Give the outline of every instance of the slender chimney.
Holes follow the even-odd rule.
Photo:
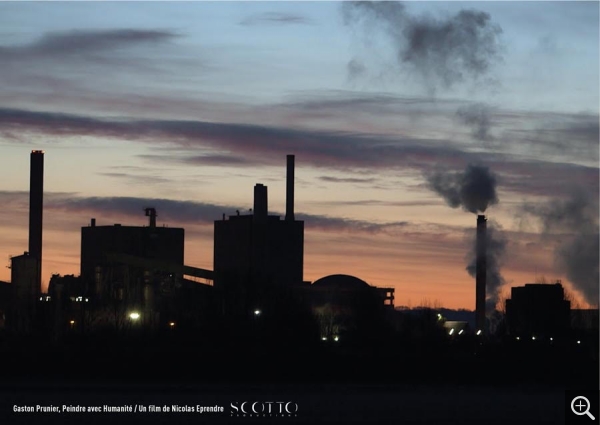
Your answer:
[[[266,245],[267,225],[268,209],[267,186],[260,184],[256,184],[254,188],[254,201],[251,244],[252,248],[251,257],[251,279],[258,281],[265,278],[266,264]]]
[[[477,220],[476,258],[476,326],[477,330],[485,331],[485,327],[486,313],[485,309],[486,301],[486,278],[487,264],[486,241],[486,219],[485,215],[478,215]]]
[[[254,188],[254,197],[253,220],[266,220],[268,213],[268,205],[267,190],[267,186],[260,184],[256,184]]]
[[[96,220],[95,218],[91,218],[91,227],[95,227],[96,225]]]
[[[287,164],[286,187],[286,211],[285,220],[294,221],[294,172],[295,164],[294,166],[295,156],[293,155],[287,155]]]
[[[38,150],[32,150],[30,157],[30,194],[29,217],[29,252],[32,257],[36,258],[37,262],[37,269],[36,282],[37,290],[41,292],[42,258],[42,235],[43,213],[43,186],[44,164],[44,151]]]

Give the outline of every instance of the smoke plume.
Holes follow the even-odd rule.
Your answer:
[[[353,80],[360,77],[365,74],[367,69],[366,67],[363,63],[356,59],[352,59],[347,65],[347,70],[349,79]]]
[[[489,14],[474,10],[461,10],[457,14],[439,19],[429,16],[412,16],[406,10],[404,4],[397,2],[379,2],[362,1],[358,2],[343,2],[342,11],[345,25],[352,25],[360,23],[372,24],[372,28],[383,29],[393,45],[397,62],[417,76],[421,77],[433,88],[439,85],[447,88],[468,78],[476,79],[485,75],[493,64],[501,58],[501,46],[499,38],[502,31],[498,25],[491,22]]]
[[[488,167],[477,165],[469,164],[463,172],[447,172],[437,171],[432,173],[426,177],[429,188],[441,195],[449,206],[453,208],[461,207],[465,210],[474,213],[485,212],[488,206],[498,203],[496,188],[497,183],[495,175],[490,171]]]
[[[574,191],[570,198],[565,201],[554,200],[544,205],[525,205],[523,208],[525,212],[539,219],[543,227],[544,235],[561,235],[561,239],[555,250],[555,261],[561,272],[565,274],[568,279],[583,295],[586,301],[592,305],[598,305],[599,259],[600,254],[599,233],[599,207],[597,198],[591,194],[587,194],[581,191]]]
[[[493,137],[490,132],[491,127],[490,108],[486,105],[481,103],[477,103],[461,107],[457,110],[456,115],[462,123],[470,127],[473,139],[484,142],[493,140]]]
[[[498,223],[488,219],[485,244],[486,246],[486,311],[490,312],[494,310],[498,302],[501,288],[506,283],[501,274],[500,270],[506,246],[506,239],[502,233],[502,229]],[[477,241],[476,232],[473,232],[473,238],[471,243],[472,249],[468,257],[468,264],[466,269],[470,276],[476,278]]]

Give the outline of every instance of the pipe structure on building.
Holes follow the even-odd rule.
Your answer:
[[[156,227],[156,216],[157,218],[156,209],[154,208],[145,208],[145,215],[149,217],[149,227],[154,228]]]

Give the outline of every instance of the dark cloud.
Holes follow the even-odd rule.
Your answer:
[[[39,132],[46,138],[76,136],[92,136],[104,139],[128,140],[163,145],[166,149],[162,154],[145,157],[159,161],[172,161],[211,165],[279,165],[286,154],[295,153],[299,164],[348,171],[383,169],[398,172],[423,172],[435,178],[436,172],[430,174],[435,164],[441,164],[449,169],[459,169],[471,163],[485,163],[498,174],[505,189],[528,195],[544,195],[567,192],[570,186],[598,186],[599,168],[556,161],[552,162],[530,159],[522,159],[515,155],[489,152],[471,152],[453,147],[450,141],[443,139],[421,139],[398,134],[393,136],[335,131],[290,128],[220,122],[169,120],[100,119],[78,115],[0,108],[0,135],[9,140],[12,134],[22,138]],[[444,189],[448,184],[440,175],[438,185]],[[206,153],[198,154],[199,149]]]
[[[60,211],[79,214],[87,213],[92,217],[104,217],[108,218],[126,216],[139,221],[143,216],[144,208],[151,207],[156,208],[160,223],[167,221],[171,226],[182,226],[187,224],[212,225],[215,220],[220,220],[223,214],[230,215],[235,215],[237,210],[247,212],[251,205],[242,206],[222,205],[192,201],[183,201],[158,198],[118,197],[85,197],[75,194],[45,192],[44,209],[51,211]],[[394,222],[378,223],[353,219],[310,214],[296,213],[296,219],[305,221],[306,228],[310,230],[316,229],[326,231],[370,233],[387,233],[392,234],[401,228],[408,226],[409,222]],[[28,207],[28,192],[22,191],[17,192],[5,191],[0,191],[0,203],[22,209]],[[285,216],[277,212],[270,211],[270,214]]]
[[[495,175],[485,166],[469,164],[463,172],[448,172],[436,171],[426,176],[429,188],[442,196],[448,205],[453,208],[461,207],[465,210],[474,213],[485,212],[488,207],[498,202],[496,187],[497,184]]]
[[[376,179],[374,178],[341,178],[329,176],[320,176],[319,179],[323,181],[335,183],[372,183],[376,181]]]
[[[323,230],[355,232],[375,234],[382,233],[392,235],[397,235],[399,230],[409,226],[409,222],[403,221],[380,223],[368,222],[368,221],[334,217],[319,215],[299,214],[295,214],[296,219],[305,221],[305,227],[310,230],[315,229]]]
[[[451,134],[455,129],[444,124],[450,120],[456,120],[466,125],[475,140],[483,141],[480,147],[492,148],[497,152],[524,154],[530,158],[548,159],[552,155],[552,162],[586,160],[597,165],[599,156],[600,120],[599,114],[585,113],[560,113],[504,110],[485,103],[471,103],[458,99],[439,99],[428,97],[400,97],[387,94],[376,94],[362,95],[351,92],[333,91],[325,94],[320,93],[298,96],[276,107],[288,109],[304,118],[308,116],[329,117],[338,120],[350,117],[349,126],[356,117],[389,119],[392,126],[402,118],[402,130],[411,134],[426,134],[432,130],[432,122],[436,122],[436,130],[441,134]]]
[[[60,136],[81,135],[116,138],[128,140],[149,140],[190,148],[200,146],[230,152],[235,156],[243,151],[245,158],[259,164],[279,164],[282,157],[294,151],[307,164],[326,167],[399,167],[403,164],[410,164],[415,167],[450,158],[456,159],[469,158],[473,155],[447,146],[443,141],[411,138],[398,139],[344,132],[291,129],[256,125],[174,120],[106,120],[70,114],[36,112],[11,109],[0,109],[0,134],[17,130],[41,131],[48,135]]]
[[[501,269],[507,245],[507,241],[499,224],[492,220],[488,220],[485,243],[486,247],[486,311],[490,312],[494,310],[498,302],[502,286],[506,283],[501,273]],[[466,269],[470,276],[476,278],[477,238],[476,231],[472,231],[472,239],[471,243],[472,249],[468,257],[468,264]]]
[[[574,164],[534,160],[522,160],[504,164],[500,162],[493,165],[502,171],[502,186],[505,190],[531,196],[548,196],[569,197],[574,186],[588,187],[597,198],[599,192],[600,170],[596,167],[592,167]]]
[[[350,91],[329,91],[324,94],[320,93],[311,94],[307,96],[297,96],[280,106],[291,107],[303,110],[312,110],[316,108],[321,111],[342,109],[344,113],[349,112],[355,112],[366,109],[373,114],[384,112],[394,114],[406,112],[414,107],[427,107],[426,112],[430,113],[434,110],[441,109],[445,107],[452,108],[460,104],[460,101],[449,99],[435,99],[427,97],[418,97],[398,96],[380,93],[358,93]]]
[[[583,160],[597,165],[599,158],[600,118],[597,114],[583,113],[563,114],[565,113],[532,112],[524,113],[496,111],[494,115],[494,123],[500,129],[498,139],[507,150],[527,148],[527,153],[534,156],[547,158],[553,156],[557,158],[568,158],[579,162]]]
[[[157,161],[171,161],[177,163],[181,163],[194,165],[211,166],[225,166],[248,167],[256,165],[256,162],[251,159],[233,154],[229,155],[212,154],[198,155],[191,155],[188,153],[183,153],[179,155],[173,154],[168,155],[146,154],[138,155],[139,158]]]
[[[20,209],[23,207],[28,207],[29,197],[29,192],[25,191],[0,191],[0,197],[4,210],[9,209]]]
[[[164,43],[179,36],[171,31],[156,30],[115,29],[117,30],[78,30],[67,32],[48,33],[32,43],[20,46],[0,47],[0,58],[11,59],[38,57],[45,57],[56,59],[67,57],[73,55],[88,55],[100,52],[117,50],[124,47],[146,44]]]
[[[357,94],[350,92],[334,92],[328,95],[318,94],[296,96],[287,102],[276,106],[296,111],[304,115],[317,114],[321,117],[352,118],[363,115],[370,115],[378,118],[387,117],[397,121],[399,116],[410,119],[411,117],[420,118],[450,114],[451,109],[460,104],[457,100],[447,100],[417,97],[400,97],[387,94]]]
[[[600,236],[598,219],[599,215],[599,207],[597,193],[592,194],[581,189],[573,189],[569,199],[563,200],[555,199],[544,205],[525,204],[521,212],[538,218],[541,223],[545,234],[556,234],[561,235],[555,250],[555,258],[558,266],[571,282],[583,295],[588,303],[598,305],[598,293],[600,250],[599,240]]]
[[[150,198],[122,197],[83,197],[77,196],[65,197],[58,196],[49,198],[45,204],[45,208],[52,210],[57,210],[76,213],[88,212],[97,216],[108,217],[116,215],[123,216],[142,217],[144,208],[151,207],[156,208],[161,221],[169,221],[171,225],[194,224],[208,224],[221,217],[223,213],[234,214],[236,208],[198,202]]]
[[[597,164],[599,157],[600,123],[598,116],[584,114],[574,115],[564,117],[557,114],[544,117],[536,129],[528,131],[522,131],[519,139],[527,143],[539,152],[543,154],[563,155],[566,150],[569,154],[579,159],[586,159]]]
[[[359,2],[344,2],[342,9],[344,21],[347,25],[368,24],[369,33],[375,30],[383,30],[392,43],[398,63],[425,81],[433,89],[439,86],[446,88],[466,80],[476,80],[486,75],[492,66],[501,59],[502,46],[500,40],[501,28],[492,22],[489,14],[474,10],[462,10],[455,15],[437,19],[430,16],[414,16],[407,12],[405,5],[399,2],[379,2],[361,1]]]
[[[477,103],[461,107],[456,112],[457,116],[462,123],[470,127],[472,136],[475,140],[482,141],[489,141],[494,139],[490,132],[491,128],[491,110],[489,106],[481,103]]]
[[[99,175],[127,180],[132,183],[139,184],[146,184],[144,185],[152,184],[156,184],[167,183],[171,180],[158,176],[152,175],[145,175],[125,173],[115,172],[105,172],[103,173],[98,173]]]
[[[264,13],[250,16],[240,21],[240,25],[250,26],[254,25],[267,24],[313,24],[312,20],[304,16],[296,14],[285,13],[277,12],[266,12]]]
[[[207,154],[205,155],[191,156],[187,156],[183,158],[183,162],[190,164],[208,166],[227,166],[227,165],[240,167],[241,166],[252,166],[256,163],[250,159],[241,156],[231,155],[227,155]]]
[[[357,200],[355,201],[310,201],[309,203],[314,205],[327,206],[373,206],[396,207],[401,207],[428,206],[437,205],[437,202],[420,200],[418,201],[392,201],[370,200]]]
[[[30,43],[4,45],[0,46],[0,92],[10,99],[36,105],[66,105],[77,112],[90,104],[105,105],[105,112],[114,114],[120,105],[137,102],[122,95],[137,91],[139,84],[130,84],[143,78],[157,78],[180,66],[179,74],[193,68],[197,74],[199,68],[205,69],[201,59],[183,59],[182,53],[172,41],[180,35],[170,30],[150,29],[91,29],[48,33]],[[121,95],[110,105],[106,105],[111,93]],[[168,52],[168,61],[155,59]],[[160,108],[160,101],[150,107]],[[148,84],[145,84],[145,95],[148,91]]]

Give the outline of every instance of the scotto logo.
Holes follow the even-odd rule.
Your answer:
[[[231,411],[231,416],[269,417],[268,416],[290,417],[297,416],[299,408],[298,404],[292,401],[244,401],[240,402],[234,402],[230,403]]]

